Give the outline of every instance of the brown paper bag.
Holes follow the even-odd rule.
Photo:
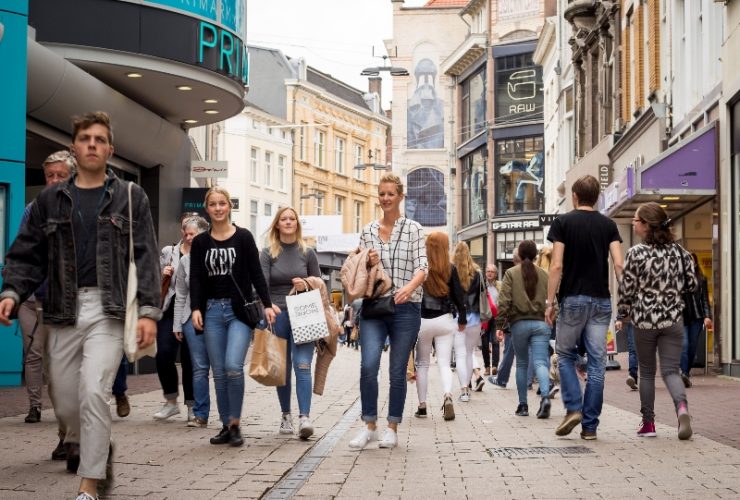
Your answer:
[[[255,327],[254,332],[253,350],[249,370],[249,376],[262,385],[271,386],[283,386],[286,382],[286,373],[287,341],[277,336],[271,331]]]

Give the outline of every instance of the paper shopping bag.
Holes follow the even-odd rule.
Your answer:
[[[329,336],[329,332],[320,291],[317,289],[294,295],[287,295],[286,302],[295,344],[302,344],[319,340]]]
[[[272,332],[266,329],[256,328],[254,331],[254,336],[251,360],[249,370],[249,376],[262,385],[271,386],[283,386],[286,382],[286,374],[287,340],[279,337]]]

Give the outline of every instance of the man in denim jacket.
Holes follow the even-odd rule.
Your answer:
[[[71,150],[77,161],[78,171],[70,180],[47,188],[33,202],[28,223],[21,228],[6,257],[5,277],[0,298],[0,323],[8,325],[22,302],[47,278],[43,318],[49,330],[47,348],[52,399],[58,417],[67,430],[65,441],[68,448],[67,468],[81,476],[79,500],[97,499],[98,480],[109,479],[111,419],[108,404],[115,375],[121,359],[126,303],[129,225],[127,184],[105,168],[113,153],[111,121],[106,113],[94,112],[74,118]],[[148,198],[139,186],[134,185],[132,191],[134,257],[137,265],[139,312],[137,334],[139,347],[143,348],[155,341],[156,321],[161,317],[158,252]]]

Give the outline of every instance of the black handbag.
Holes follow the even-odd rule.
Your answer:
[[[395,313],[395,306],[394,295],[392,294],[389,296],[379,297],[375,298],[363,299],[361,313],[362,317],[371,319],[384,317]],[[394,277],[394,265],[395,253],[399,244],[403,229],[405,226],[406,220],[405,218],[400,230],[399,236],[391,256],[391,280],[393,284],[395,288]]]

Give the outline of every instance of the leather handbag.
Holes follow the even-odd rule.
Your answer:
[[[362,303],[361,314],[362,318],[378,318],[387,316],[395,313],[395,302],[394,295],[392,294],[389,296],[363,299]],[[394,265],[395,253],[399,244],[403,229],[407,220],[405,218],[399,233],[399,236],[391,256],[391,281],[393,285],[392,291],[395,287],[394,278]]]
[[[132,183],[128,183],[128,192],[129,238],[129,265],[127,281],[126,306],[126,312],[124,326],[124,336],[123,349],[128,361],[132,363],[141,358],[148,355],[154,357],[157,351],[156,341],[148,347],[144,349],[139,349],[137,339],[139,301],[137,297],[138,286],[137,269],[134,256],[133,233],[132,202]]]
[[[492,319],[493,315],[488,298],[487,290],[484,284],[484,279],[479,274],[480,280],[479,307],[480,317],[481,322],[486,322]]]

